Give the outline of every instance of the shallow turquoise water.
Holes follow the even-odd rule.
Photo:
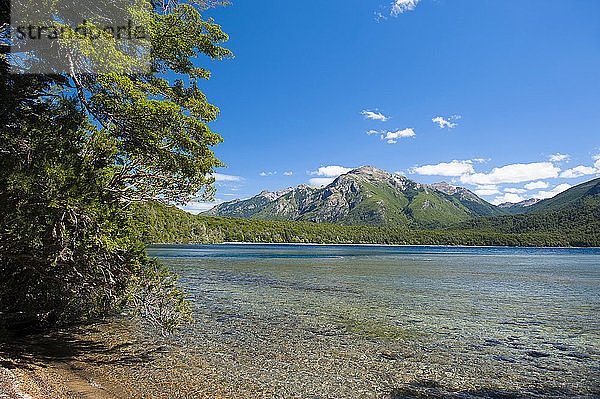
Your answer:
[[[415,397],[421,395],[460,397],[598,397],[600,391],[600,249],[481,248],[261,245],[205,245],[201,246],[154,246],[147,250],[177,272],[192,301],[196,321],[177,342],[191,355],[209,361],[219,375],[230,379],[233,390],[257,389],[265,396],[298,397]]]

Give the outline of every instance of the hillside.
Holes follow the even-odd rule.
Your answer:
[[[539,202],[527,209],[527,213],[542,213],[551,211],[555,211],[568,208],[581,206],[581,201],[587,198],[592,198],[600,194],[600,178],[598,178],[575,186],[551,198]]]
[[[493,233],[526,234],[531,233],[553,233],[568,237],[572,245],[579,245],[576,240],[586,241],[590,240],[600,242],[600,190],[600,178],[572,188],[550,199],[540,202],[533,206],[531,210],[524,214],[494,217],[477,218],[450,226],[451,229],[466,230],[474,230]]]
[[[294,190],[290,188],[288,189],[275,192],[264,191],[254,197],[244,200],[237,199],[232,201],[220,204],[208,211],[204,212],[205,215],[216,216],[224,215],[229,217],[248,218],[253,218],[266,208],[271,203],[283,195]],[[300,190],[305,189],[310,190],[310,186],[302,185],[295,190]]]
[[[153,203],[136,206],[134,216],[139,226],[139,239],[145,243],[217,243],[226,241],[249,242],[367,243],[372,244],[542,246],[600,246],[600,178],[572,188],[549,200],[538,202],[544,206],[524,214],[487,217],[476,217],[456,222],[441,229],[412,229],[404,224],[379,226],[347,225],[301,221],[261,220],[256,217],[285,203],[302,204],[308,197],[318,198],[317,193],[324,190],[302,186],[298,189],[275,193],[264,192],[250,200],[232,202],[226,205],[240,214],[246,209],[256,218],[217,217],[202,215],[193,215],[176,208]],[[444,183],[430,186],[420,185],[403,178],[406,185],[403,191],[404,199],[412,197],[413,204],[419,195],[424,196],[434,193],[436,201],[444,200],[451,204],[461,204],[463,200],[475,209],[470,214],[489,211],[485,203],[478,202],[475,196],[467,190]],[[366,181],[361,183],[369,195],[375,195],[373,191],[380,190],[378,201],[391,200],[384,197],[396,191],[382,189],[382,184],[369,186],[367,173]],[[335,187],[357,184],[356,174],[350,173],[347,179],[340,179]],[[251,208],[250,206],[263,203],[262,207]],[[319,206],[312,210],[318,215]]]
[[[517,234],[467,230],[415,230],[397,226],[352,226],[296,221],[268,221],[227,217],[218,217],[193,215],[176,208],[154,203],[137,206],[135,216],[139,226],[139,239],[146,244],[212,244],[226,242],[301,243],[332,244],[386,244],[409,245],[520,246],[600,246],[600,238],[596,236],[595,241],[590,237],[569,237],[556,232]]]
[[[265,220],[273,220],[306,221],[318,223],[331,223],[349,225],[390,225],[417,228],[436,228],[467,220],[474,217],[504,215],[506,211],[483,200],[467,189],[444,183],[429,185],[418,183],[397,174],[392,174],[370,166],[364,166],[340,176],[327,186],[320,188],[315,188],[303,185],[273,193],[265,191],[258,195],[246,200],[237,200],[221,204],[203,214],[209,216],[238,217]]]

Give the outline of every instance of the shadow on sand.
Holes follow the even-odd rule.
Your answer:
[[[52,364],[78,362],[83,362],[98,366],[116,364],[127,366],[149,361],[156,355],[164,351],[164,347],[150,343],[142,343],[138,341],[130,334],[111,333],[102,329],[107,324],[99,323],[94,325],[78,326],[65,329],[27,334],[21,333],[5,333],[0,336],[0,367],[30,369],[34,366],[45,367]]]

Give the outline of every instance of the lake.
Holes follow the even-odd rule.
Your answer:
[[[414,397],[598,397],[600,389],[600,249],[481,248],[285,245],[234,245],[154,246],[147,250],[180,275],[180,280],[192,303],[195,322],[170,343],[177,349],[177,362],[193,371],[194,364],[203,363],[204,374],[223,380],[232,396],[278,397],[327,398]]]

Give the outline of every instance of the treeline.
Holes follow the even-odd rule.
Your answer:
[[[490,233],[527,234],[531,233],[552,234],[557,234],[567,237],[569,242],[573,245],[578,246],[592,245],[597,246],[600,241],[600,195],[594,195],[585,197],[562,209],[551,211],[495,217],[478,218],[456,224],[451,228],[462,230],[475,230]]]
[[[456,228],[444,230],[413,230],[402,227],[386,226],[347,226],[319,223],[283,221],[269,221],[192,215],[176,208],[153,203],[141,206],[135,209],[135,218],[138,222],[140,239],[147,244],[199,244],[231,242],[299,243],[344,244],[370,244],[500,246],[600,246],[600,237],[596,234],[589,234],[583,231],[566,235],[558,231],[548,231],[509,232],[493,231],[496,227],[490,223],[487,231],[474,228]]]

